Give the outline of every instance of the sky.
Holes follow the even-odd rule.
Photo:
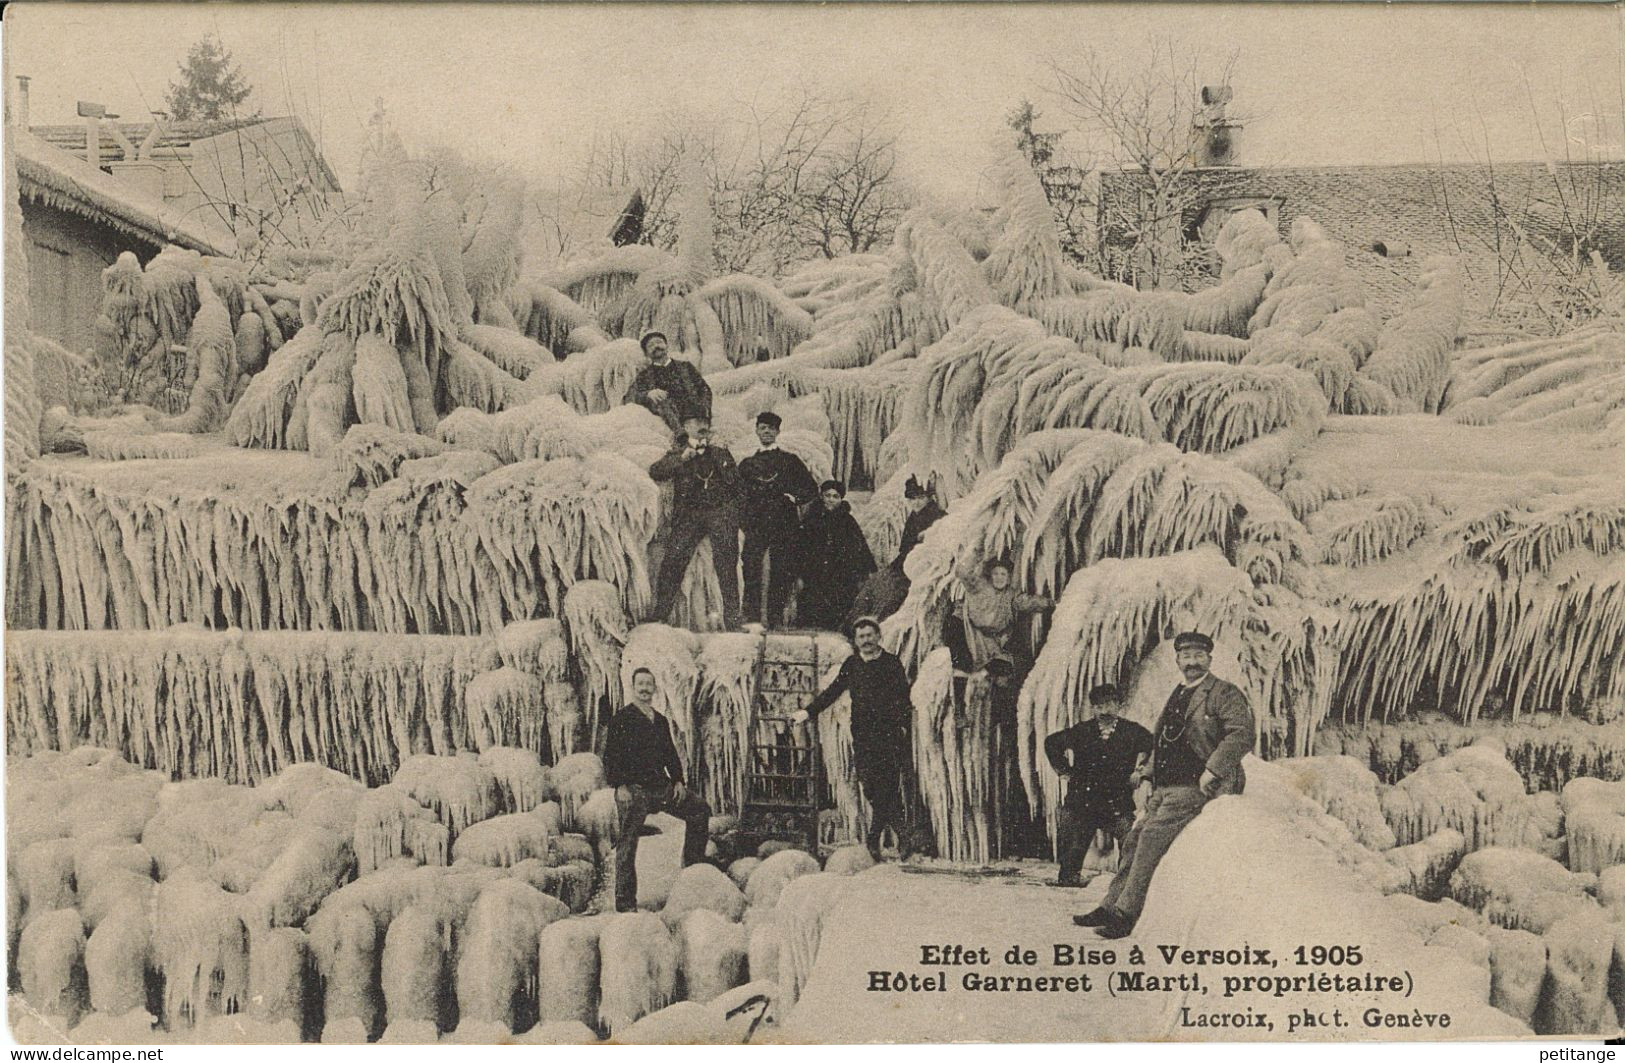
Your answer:
[[[1157,39],[1211,65],[1234,49],[1234,108],[1250,114],[1240,142],[1243,163],[1289,165],[1531,159],[1563,154],[1563,140],[1621,155],[1625,6],[1598,4],[1009,4],[355,5],[10,4],[4,14],[6,74],[31,76],[31,122],[73,122],[76,100],[92,100],[133,121],[156,109],[189,44],[205,33],[218,33],[256,89],[251,101],[267,114],[295,113],[306,121],[342,181],[353,181],[376,100],[411,147],[446,145],[539,179],[574,174],[597,136],[646,128],[674,112],[715,115],[771,106],[803,88],[864,96],[890,112],[900,131],[899,170],[922,190],[951,203],[985,201],[994,142],[1004,117],[1023,96],[1032,98],[1052,129],[1068,127],[1048,72],[1051,61],[1066,65],[1090,49],[1129,70]]]

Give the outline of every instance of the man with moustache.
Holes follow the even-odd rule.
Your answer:
[[[658,483],[672,482],[674,487],[669,536],[657,576],[655,602],[647,620],[666,624],[677,601],[686,571],[701,541],[710,539],[714,567],[723,600],[723,629],[736,631],[739,625],[738,604],[739,472],[728,450],[713,443],[708,419],[694,415],[684,420],[684,435],[666,455],[650,466],[650,477]]]
[[[844,660],[834,681],[813,700],[790,717],[797,724],[813,720],[846,693],[850,696],[849,726],[852,739],[852,761],[862,792],[872,812],[865,840],[873,859],[880,861],[883,831],[890,826],[898,840],[899,858],[905,861],[912,851],[912,838],[902,786],[902,774],[912,762],[910,683],[898,657],[882,648],[880,626],[874,617],[862,617],[854,624],[853,643],[856,651]]]
[[[1245,782],[1241,759],[1255,747],[1255,721],[1245,696],[1236,686],[1211,674],[1212,639],[1193,630],[1175,637],[1176,660],[1184,679],[1171,695],[1156,725],[1151,766],[1152,791],[1143,815],[1123,843],[1120,868],[1098,909],[1073,918],[1077,925],[1097,928],[1101,938],[1118,939],[1129,934],[1140,915],[1155,868],[1176,838],[1214,796],[1242,793]]]
[[[603,758],[606,783],[614,788],[618,813],[618,830],[615,843],[615,912],[636,911],[637,886],[636,861],[640,832],[648,815],[661,810],[685,821],[682,863],[685,867],[702,861],[707,846],[710,809],[704,799],[686,788],[684,770],[669,720],[654,708],[655,678],[649,668],[637,668],[631,678],[632,701],[611,717]]]
[[[1122,698],[1116,686],[1102,683],[1088,693],[1096,716],[1048,736],[1044,748],[1051,765],[1068,782],[1057,820],[1056,845],[1059,874],[1056,886],[1079,887],[1083,860],[1097,832],[1104,831],[1113,842],[1122,844],[1134,821],[1134,791],[1142,765],[1152,750],[1152,735],[1141,725],[1121,717]]]
[[[650,330],[639,340],[647,363],[640,369],[626,395],[625,402],[643,405],[665,421],[676,439],[682,439],[685,421],[696,418],[710,420],[712,413],[712,391],[695,364],[671,358],[667,337],[662,332]]]

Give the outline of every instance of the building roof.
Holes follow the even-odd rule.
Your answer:
[[[285,129],[291,129],[299,139],[332,189],[340,190],[339,182],[301,120],[292,116],[256,117],[195,121],[167,121],[162,123],[149,156],[159,160],[192,157],[198,148],[211,140],[247,130],[274,135]],[[134,146],[139,148],[156,123],[150,122],[102,122],[100,159],[105,163],[125,161],[124,147],[108,127],[113,126]],[[73,124],[31,125],[29,131],[59,149],[84,158],[87,135],[87,122]]]
[[[154,146],[160,148],[183,148],[198,140],[263,123],[268,120],[258,116],[246,119],[165,122]],[[49,143],[63,150],[83,155],[86,138],[87,122],[45,125],[30,125],[29,131]],[[139,145],[145,138],[154,122],[104,122],[101,137],[102,159],[113,161],[123,160],[123,147],[108,127],[115,126],[132,144]]]
[[[51,144],[29,131],[15,130],[10,133],[17,170],[19,195],[109,226],[118,231],[158,245],[172,243],[213,255],[230,254],[236,238],[197,219],[186,218],[160,201]]]

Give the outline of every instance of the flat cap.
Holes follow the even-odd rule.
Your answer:
[[[1186,631],[1175,636],[1174,643],[1176,652],[1181,649],[1192,648],[1199,649],[1205,652],[1211,653],[1214,645],[1213,640],[1207,635],[1194,631]]]

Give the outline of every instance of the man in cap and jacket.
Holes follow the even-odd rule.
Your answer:
[[[1058,814],[1056,844],[1060,886],[1080,886],[1082,862],[1097,832],[1103,831],[1120,846],[1131,829],[1134,817],[1134,791],[1141,767],[1152,751],[1152,735],[1143,726],[1120,717],[1122,699],[1115,685],[1100,684],[1088,693],[1096,716],[1048,736],[1044,749],[1051,766],[1067,781],[1067,789]]]
[[[738,470],[728,449],[711,443],[709,420],[695,416],[684,421],[684,437],[649,469],[652,480],[674,484],[669,536],[659,569],[651,621],[667,623],[690,562],[701,540],[710,539],[713,562],[723,600],[723,626],[730,631],[739,627],[738,559],[740,491]]]
[[[1241,760],[1255,747],[1255,719],[1245,696],[1236,686],[1211,674],[1212,638],[1197,632],[1185,632],[1175,637],[1176,661],[1185,679],[1170,696],[1155,728],[1151,769],[1152,792],[1143,815],[1124,841],[1120,867],[1099,908],[1073,919],[1078,926],[1097,927],[1101,937],[1115,939],[1128,935],[1139,918],[1155,868],[1176,838],[1214,796],[1241,793],[1245,783]]]
[[[795,577],[793,551],[800,516],[799,509],[817,498],[817,483],[801,459],[777,446],[782,419],[771,411],[758,414],[755,427],[761,449],[738,463],[744,499],[741,521],[744,534],[743,551],[744,618],[748,622],[764,622],[769,628],[781,625]],[[764,562],[770,550],[772,557],[765,588],[763,576]]]
[[[799,724],[815,719],[846,693],[850,699],[849,729],[851,734],[853,767],[871,814],[865,841],[872,857],[879,862],[884,829],[891,828],[898,839],[899,857],[905,861],[912,852],[913,842],[901,776],[912,764],[910,683],[898,657],[882,648],[880,626],[874,617],[863,617],[855,622],[853,636],[855,651],[843,661],[834,681],[803,708],[792,714],[792,721]]]
[[[639,370],[627,394],[624,402],[641,404],[662,418],[672,430],[675,437],[682,437],[684,421],[696,417],[709,421],[712,414],[712,393],[699,369],[692,363],[675,359],[670,356],[667,338],[660,331],[649,331],[644,334],[640,342],[647,363]]]

